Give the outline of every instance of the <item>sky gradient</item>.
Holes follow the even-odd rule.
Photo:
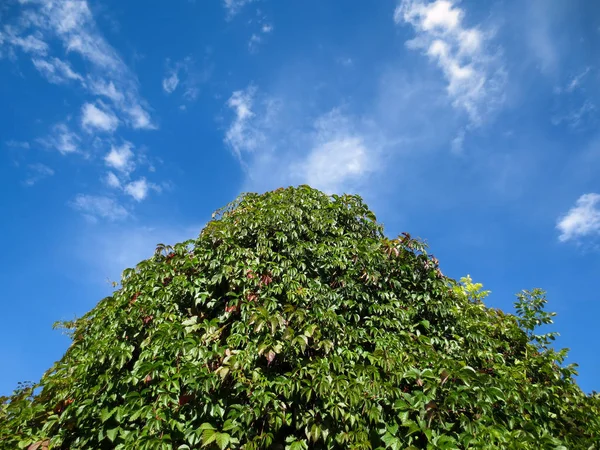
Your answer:
[[[0,3],[0,225],[5,251],[1,264],[0,395],[10,393],[18,381],[37,380],[68,347],[69,339],[52,329],[52,323],[82,315],[111,291],[122,270],[150,256],[158,242],[171,244],[197,236],[212,212],[246,191],[262,192],[288,185],[307,184],[330,193],[360,193],[393,238],[405,230],[426,240],[445,274],[458,279],[467,274],[493,292],[486,303],[513,313],[514,293],[539,286],[548,292],[548,309],[559,313],[551,330],[561,333],[555,346],[571,348],[567,362],[579,363],[579,385],[587,392],[600,391],[600,336],[596,319],[600,314],[600,297],[596,285],[600,269],[600,3],[583,0],[490,1],[426,0],[336,1],[210,0],[155,2],[104,0],[8,0]]]

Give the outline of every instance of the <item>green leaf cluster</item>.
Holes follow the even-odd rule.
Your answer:
[[[435,258],[427,253],[426,245],[406,234],[389,240],[376,218],[357,195],[328,196],[305,185],[262,194],[246,194],[215,214],[197,239],[170,246],[159,245],[154,256],[123,272],[121,287],[81,318],[61,324],[72,337],[72,345],[36,385],[21,385],[11,397],[2,399],[0,409],[0,448],[7,449],[291,449],[484,449],[595,449],[600,435],[600,397],[583,393],[574,381],[575,368],[564,364],[566,352],[549,347],[554,334],[537,334],[537,327],[551,323],[552,314],[544,312],[545,296],[541,290],[519,293],[516,316],[484,306],[485,292],[469,278],[457,282],[443,275]]]

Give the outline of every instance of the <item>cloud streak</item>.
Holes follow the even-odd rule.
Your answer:
[[[580,87],[584,79],[589,73],[591,69],[588,67],[572,78],[568,85],[567,86],[566,91],[568,92],[572,92],[579,87]]]
[[[84,81],[83,77],[72,69],[69,63],[63,61],[55,57],[48,59],[36,58],[32,58],[32,62],[37,70],[48,79],[49,83],[60,84],[75,80],[83,83]]]
[[[394,17],[396,24],[408,24],[414,29],[416,37],[405,44],[411,49],[420,50],[441,69],[447,82],[447,92],[455,107],[466,112],[473,124],[481,124],[488,113],[496,109],[504,100],[505,71],[497,56],[489,52],[487,44],[489,36],[481,27],[469,27],[464,25],[465,10],[456,5],[454,0],[437,0],[431,3],[424,0],[402,0],[395,10]]]

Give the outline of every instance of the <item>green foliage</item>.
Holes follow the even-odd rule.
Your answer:
[[[553,334],[536,335],[537,327],[551,322],[552,314],[544,312],[543,291],[519,293],[516,317],[484,306],[482,286],[465,277],[460,284],[442,275],[435,258],[427,254],[425,245],[406,234],[388,240],[373,214],[357,196],[327,196],[306,186],[259,194],[246,194],[216,214],[197,239],[170,247],[159,245],[153,257],[124,272],[120,288],[80,319],[61,324],[72,335],[72,345],[36,385],[23,385],[9,398],[3,399],[0,411],[0,447],[8,449],[254,449],[267,448],[297,450],[313,448],[392,449],[506,448],[511,449],[595,449],[600,431],[600,400],[598,395],[585,396],[573,381],[574,367],[562,365],[567,353],[547,346]]]

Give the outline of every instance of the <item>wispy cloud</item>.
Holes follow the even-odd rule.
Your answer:
[[[110,145],[110,150],[103,159],[106,165],[115,171],[104,177],[104,184],[109,188],[117,188],[119,195],[131,195],[137,202],[146,197],[148,188],[155,185],[144,182],[129,182],[129,175],[135,169],[133,145],[128,142],[120,146],[115,146],[113,134],[120,128],[145,129],[157,128],[150,112],[150,108],[139,92],[139,82],[118,53],[108,42],[100,31],[86,0],[20,0],[20,9],[11,24],[0,26],[0,58],[4,55],[15,57],[20,52],[32,61],[33,66],[51,83],[60,84],[77,83],[90,98],[84,101],[79,112],[79,130],[69,114],[66,120],[53,126],[47,136],[36,141],[43,146],[67,154],[80,152],[86,154],[85,150]],[[80,194],[69,204],[89,219],[114,221],[127,217],[130,213],[112,196]],[[39,168],[38,174],[46,173]]]
[[[563,113],[555,115],[552,119],[552,123],[555,125],[559,125],[565,123],[570,128],[574,130],[578,130],[594,121],[595,117],[596,107],[590,100],[585,100],[583,104],[580,106]],[[569,109],[568,107],[563,109]]]
[[[82,213],[87,219],[94,222],[99,219],[103,219],[111,221],[115,221],[125,219],[129,214],[127,210],[114,199],[109,197],[80,194],[69,204],[75,209]]]
[[[22,141],[10,140],[5,142],[5,143],[8,147],[25,149],[29,149],[30,147],[30,143],[26,141]]]
[[[44,138],[37,139],[38,143],[47,148],[57,149],[62,155],[73,153],[78,151],[80,145],[81,139],[75,132],[71,131],[65,123],[60,123],[53,126],[50,135]]]
[[[167,59],[166,64],[167,68],[162,83],[163,90],[170,95],[178,89],[182,89],[182,98],[187,102],[192,102],[196,100],[199,94],[200,90],[199,86],[209,80],[214,66],[209,62],[210,56],[210,51],[206,51],[203,62],[200,64],[192,57],[188,56],[181,60],[174,63]]]
[[[41,163],[37,163],[28,165],[28,176],[24,183],[27,186],[32,186],[43,179],[54,175],[55,171],[51,168]]]
[[[522,42],[529,50],[540,72],[547,76],[551,76],[555,74],[560,65],[561,57],[558,42],[556,38],[556,17],[560,15],[559,10],[570,2],[548,2],[544,0],[531,0],[519,6],[519,11],[523,17],[521,19],[524,25]]]
[[[73,70],[68,62],[63,61],[55,57],[49,59],[33,58],[31,59],[36,69],[46,77],[49,82],[57,84],[64,83],[75,80],[82,82],[84,81],[82,76]]]
[[[589,193],[581,196],[577,201],[574,207],[569,210],[568,213],[560,218],[557,223],[557,228],[560,232],[559,239],[562,242],[577,240],[583,238],[600,236],[600,194],[594,193]]]
[[[199,88],[194,85],[189,85],[185,90],[183,96],[184,100],[189,101],[187,102],[192,102],[196,100],[199,94]]]
[[[584,78],[588,75],[590,71],[590,67],[588,67],[580,73],[574,76],[570,81],[566,88],[567,93],[568,92],[572,92],[580,86]]]
[[[251,52],[256,52],[259,46],[264,40],[267,35],[271,34],[274,28],[272,24],[268,23],[263,23],[260,28],[260,30],[252,34],[248,43],[248,47]]]
[[[163,90],[168,94],[170,94],[174,92],[177,87],[179,83],[179,78],[178,74],[176,70],[171,70],[168,74],[163,80],[162,82]]]
[[[0,29],[0,46],[7,46],[10,52],[14,54],[14,50],[18,49],[26,53],[38,56],[44,56],[48,53],[49,47],[47,43],[43,40],[43,36],[41,32],[35,30],[32,34],[22,35],[21,36],[20,29],[13,27],[9,25],[5,25],[1,31]]]
[[[465,129],[460,129],[457,134],[455,138],[451,141],[451,152],[457,155],[462,154],[464,150],[464,146],[465,134],[466,134]]]
[[[223,0],[223,5],[227,12],[227,18],[230,19],[240,12],[244,6],[254,1],[255,0]]]
[[[99,103],[100,107],[97,106],[91,103],[85,103],[82,108],[82,116],[81,120],[82,128],[88,131],[95,131],[114,132],[117,128],[119,124],[119,121],[115,114],[107,107],[101,103]]]
[[[482,122],[487,113],[497,108],[504,100],[505,71],[496,53],[490,52],[488,42],[490,34],[481,27],[471,27],[464,25],[465,10],[459,7],[454,0],[438,0],[431,2],[424,0],[402,0],[395,10],[394,19],[397,24],[407,23],[412,26],[416,34],[414,39],[407,42],[409,48],[421,50],[441,69],[448,83],[447,91],[455,107],[465,111],[475,125]]]
[[[253,52],[257,51],[259,45],[262,41],[262,36],[256,33],[253,33],[250,38],[248,43],[248,47],[251,52]]]
[[[251,152],[258,148],[259,145],[264,142],[264,136],[260,125],[256,123],[256,114],[252,111],[254,103],[257,89],[253,84],[245,89],[233,92],[231,96],[227,102],[227,106],[234,112],[234,119],[225,134],[225,141],[233,150],[240,159],[242,152]]]
[[[92,94],[104,97],[112,101],[117,104],[123,104],[125,101],[125,97],[123,93],[117,89],[114,82],[109,80],[97,79],[88,80],[88,88]]]

